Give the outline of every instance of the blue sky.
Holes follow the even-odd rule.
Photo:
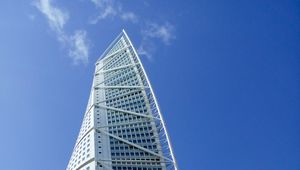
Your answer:
[[[278,1],[264,0],[241,1],[235,0],[222,1],[218,0],[157,1],[141,0],[124,1],[118,0],[79,0],[69,1],[47,0],[0,0],[0,116],[0,155],[1,169],[12,170],[60,170],[66,167],[79,130],[91,86],[95,62],[108,45],[124,28],[137,48],[153,86],[166,121],[180,169],[193,170],[300,170],[300,2],[295,0]]]

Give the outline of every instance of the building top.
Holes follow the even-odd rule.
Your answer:
[[[127,38],[126,39],[130,40],[129,39],[125,30],[123,28],[121,32],[113,41],[112,41],[108,47],[102,54],[99,58],[96,63],[105,57],[114,46],[119,39],[123,36]]]

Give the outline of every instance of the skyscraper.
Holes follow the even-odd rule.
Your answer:
[[[67,170],[169,170],[178,170],[165,124],[154,94],[142,64],[129,38],[124,30],[123,30],[102,55],[96,63],[95,73],[88,103],[81,127]]]

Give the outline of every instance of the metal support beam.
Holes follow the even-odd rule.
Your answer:
[[[111,124],[112,125],[101,126],[97,128],[100,128],[113,127],[127,125],[138,123],[147,123],[152,121],[150,120],[143,120],[145,121],[140,120],[138,121],[131,121],[123,123]]]
[[[96,86],[93,88],[98,89],[138,89],[136,88],[141,89],[150,88],[146,86]]]
[[[98,131],[109,136],[114,138],[127,144],[137,148],[141,150],[156,156],[168,161],[173,162],[172,160],[166,157],[164,157],[164,156],[154,152],[150,150],[140,146],[127,140],[126,140],[115,135],[100,129],[96,129],[96,131]]]
[[[124,93],[121,95],[117,95],[116,97],[108,98],[99,102],[95,103],[98,104],[108,101],[119,98],[125,96],[138,92],[142,91],[138,89],[139,90],[130,91],[126,93]]]
[[[125,159],[120,160],[116,159],[117,160],[109,159],[100,159],[96,161],[101,162],[136,162],[151,163],[169,163],[169,161],[155,161],[147,160],[131,159],[127,159],[123,160]],[[122,164],[123,166],[125,165],[123,164]],[[137,165],[136,163],[135,165]]]
[[[104,57],[102,60],[105,60],[113,56],[126,49],[130,47],[130,45],[126,46],[124,48],[120,49],[113,53]],[[102,69],[105,65],[104,64],[101,68],[96,71],[96,72]],[[95,64],[97,65],[97,64],[99,61]]]
[[[135,66],[136,65],[138,64],[127,64],[129,65],[125,65],[117,67],[111,69],[103,70],[99,70],[95,73],[96,75],[99,74],[105,73],[117,70],[126,68]]]
[[[139,113],[134,112],[121,109],[107,106],[103,105],[96,105],[96,106],[107,109],[116,111],[125,113],[130,114],[137,116],[144,117],[152,119],[159,119],[157,118],[152,116]]]
[[[129,42],[130,46],[132,46],[133,51],[137,59],[139,64],[140,64],[142,72],[143,72],[147,83],[149,86],[151,94],[152,92],[153,99],[157,107],[158,113],[162,123],[164,130],[164,131],[166,135],[166,139],[167,139],[170,150],[171,156],[172,157],[175,169],[176,170],[178,170],[179,169],[177,164],[176,161],[173,151],[172,145],[170,141],[170,139],[168,133],[166,129],[166,126],[162,115],[157,101],[151,85],[147,75],[141,62],[139,57],[128,36],[126,32],[123,29],[123,32],[126,38]]]
[[[128,45],[116,51],[115,52],[108,55],[103,58],[102,60],[106,60],[111,57],[126,49],[130,47],[130,45]]]

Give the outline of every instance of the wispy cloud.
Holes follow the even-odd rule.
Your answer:
[[[171,23],[167,22],[160,24],[156,22],[149,22],[145,19],[141,20],[137,14],[132,11],[123,10],[123,5],[122,7],[121,1],[115,0],[89,0],[94,4],[97,9],[99,13],[97,17],[93,18],[90,22],[92,24],[97,24],[99,21],[107,19],[113,19],[116,17],[124,21],[130,22],[136,25],[139,25],[142,29],[141,31],[142,39],[141,43],[137,51],[142,56],[146,56],[149,60],[153,60],[153,57],[152,57],[156,50],[156,40],[161,41],[165,45],[170,45],[172,41],[176,38],[175,33],[175,27]]]
[[[71,56],[73,60],[74,64],[79,64],[77,63],[81,62],[85,64],[89,63],[88,62],[89,50],[89,42],[86,36],[86,31],[78,30],[76,31],[75,31],[74,35],[70,37],[70,41],[71,47],[69,50],[69,56]]]
[[[141,56],[145,56],[148,60],[153,61],[153,53],[155,53],[155,49],[156,50],[154,45],[149,41],[142,41],[142,42],[137,50],[137,53]]]
[[[125,21],[129,21],[135,23],[138,21],[138,18],[136,14],[131,11],[124,11],[123,8],[122,4],[117,1],[113,0],[91,0],[92,4],[93,2],[94,4],[98,10],[99,14],[89,22],[92,24],[96,24],[100,21],[109,18],[114,19],[112,18],[117,17]]]
[[[45,16],[46,17],[51,28],[58,33],[62,33],[63,32],[63,28],[69,18],[69,16],[67,12],[65,11],[63,11],[56,7],[51,4],[51,0],[38,0],[33,3],[33,5],[39,9]]]
[[[90,0],[98,7],[102,7],[108,5],[106,4],[111,4],[112,6],[113,0]]]
[[[156,45],[157,41],[161,41],[165,45],[170,45],[172,41],[176,38],[175,33],[175,27],[171,23],[167,22],[160,24],[156,22],[149,22],[145,19],[141,20],[139,16],[132,11],[128,10],[124,10],[122,5],[120,1],[116,0],[90,0],[95,6],[97,10],[98,15],[89,22],[92,24],[96,24],[101,20],[118,18],[118,19],[123,21],[130,22],[142,28],[141,32],[142,38],[141,44],[138,49],[138,53],[141,55],[146,56],[149,60],[153,60],[153,55],[155,52],[157,47]],[[33,4],[46,18],[48,22],[50,27],[56,34],[58,39],[64,46],[68,50],[68,54],[72,59],[74,64],[84,63],[84,64],[88,63],[90,46],[90,42],[87,37],[87,32],[84,30],[76,30],[73,35],[67,34],[64,28],[70,17],[68,12],[57,7],[53,5],[53,0],[36,0]]]
[[[121,19],[125,21],[130,21],[134,23],[136,23],[138,20],[138,18],[136,14],[132,12],[123,12],[125,13],[121,14]]]
[[[90,22],[91,24],[95,24],[99,22],[99,21],[110,17],[111,18],[115,17],[119,12],[120,6],[117,5],[114,0],[91,0],[94,4],[99,12],[96,18],[93,18]]]
[[[163,24],[159,25],[158,23],[150,22],[148,23],[146,23],[146,25],[142,31],[141,30],[142,37],[142,41],[138,49],[138,51],[139,55],[147,57],[150,61],[153,61],[153,55],[156,51],[156,46],[154,42],[154,39],[156,39],[160,40],[163,44],[168,45],[172,44],[171,43],[176,37],[174,31],[175,33],[175,27],[168,22],[166,22]]]
[[[171,41],[176,38],[175,34],[174,33],[174,26],[172,25],[168,22],[164,23],[165,24],[160,25],[156,23],[150,22],[152,23],[147,23],[146,29],[142,30],[142,37],[143,35],[144,39],[151,38],[156,38],[162,40],[162,42],[166,45],[170,45]]]
[[[68,12],[61,9],[60,9],[52,4],[52,0],[36,0],[33,4],[46,18],[48,22],[50,27],[56,34],[59,41],[68,48],[69,51],[69,55],[72,59],[74,64],[79,64],[79,62],[81,62],[85,64],[88,63],[89,53],[89,45],[86,33],[87,32],[83,30],[79,30],[75,31],[74,35],[68,36],[65,31],[64,27],[70,17],[69,16]]]

